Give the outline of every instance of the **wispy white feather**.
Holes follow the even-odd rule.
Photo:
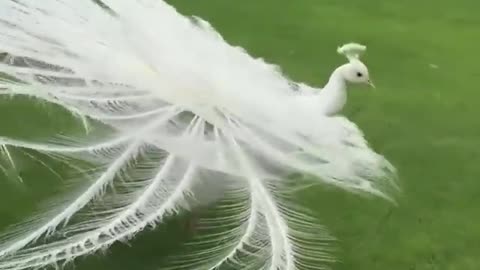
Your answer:
[[[63,156],[89,162],[101,172],[89,175],[91,185],[54,207],[40,222],[27,223],[6,236],[0,246],[0,269],[27,269],[67,262],[130,238],[150,225],[154,226],[170,215],[200,205],[217,205],[215,218],[202,218],[206,234],[192,241],[190,255],[174,257],[166,267],[181,269],[214,269],[227,265],[241,269],[320,269],[332,260],[324,244],[332,239],[323,235],[321,226],[282,195],[290,189],[286,177],[293,172],[308,174],[314,182],[333,185],[354,192],[365,192],[389,199],[396,170],[386,159],[372,150],[355,124],[340,116],[334,117],[319,114],[317,108],[299,103],[290,81],[284,77],[278,67],[253,58],[241,48],[230,46],[205,20],[183,17],[162,0],[104,0],[101,5],[91,0],[6,0],[0,2],[0,50],[8,53],[0,67],[0,94],[5,97],[21,95],[59,106],[78,117],[88,131],[93,123],[111,131],[103,138],[89,133],[83,137],[28,141],[0,136],[0,149],[11,165],[16,166],[8,148],[29,149],[58,157]],[[109,186],[119,186],[123,190],[113,201]],[[98,197],[103,197],[103,207],[95,207]],[[144,161],[151,155],[156,156],[155,162]],[[217,244],[222,238],[232,240]],[[41,237],[46,243],[36,243]]]

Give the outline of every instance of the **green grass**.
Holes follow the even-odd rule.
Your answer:
[[[182,13],[197,15],[209,21],[230,43],[244,47],[253,55],[279,65],[290,78],[321,87],[333,69],[345,60],[334,52],[344,42],[355,41],[367,44],[368,50],[365,59],[377,86],[377,91],[366,91],[362,88],[351,89],[346,115],[361,127],[375,149],[389,158],[399,170],[403,192],[396,207],[377,199],[370,199],[327,188],[316,188],[307,191],[304,197],[307,204],[338,239],[336,256],[341,261],[333,267],[338,270],[475,270],[480,269],[480,231],[479,207],[480,203],[480,125],[477,118],[480,113],[480,95],[477,83],[480,78],[477,55],[480,38],[480,4],[478,0],[437,1],[347,0],[250,0],[237,1],[216,0],[170,0]],[[98,256],[81,261],[76,269],[155,269],[155,260],[175,245],[175,241],[164,237],[166,230],[160,228],[158,233],[147,233],[132,242],[132,248],[116,244],[106,256]],[[38,200],[48,197],[56,191],[44,186],[46,180],[34,165],[25,164],[25,170],[31,180],[27,189],[2,185],[0,192],[0,223],[5,225],[19,219],[28,213]],[[15,110],[1,109],[2,133],[24,126],[18,121],[29,121],[28,117],[20,117]],[[45,122],[35,122],[36,126],[49,124]]]

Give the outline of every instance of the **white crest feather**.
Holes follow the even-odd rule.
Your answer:
[[[347,57],[347,59],[351,61],[355,59],[359,59],[362,54],[366,52],[366,47],[367,46],[356,43],[348,43],[341,46],[337,49],[338,53],[343,55]]]

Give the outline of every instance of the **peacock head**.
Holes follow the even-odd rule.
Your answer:
[[[359,84],[367,84],[374,88],[375,87],[370,78],[369,72],[367,67],[364,63],[359,60],[360,55],[366,51],[366,47],[362,45],[354,43],[350,43],[338,48],[338,53],[345,55],[350,62],[342,66],[342,75],[347,82]]]

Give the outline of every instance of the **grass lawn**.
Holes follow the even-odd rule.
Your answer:
[[[377,86],[376,92],[361,88],[352,88],[345,114],[362,128],[374,148],[391,160],[399,170],[403,192],[396,207],[381,200],[361,197],[330,188],[316,187],[305,192],[304,198],[332,234],[338,238],[336,256],[340,261],[332,268],[341,270],[480,270],[480,122],[476,119],[480,114],[480,71],[478,67],[480,35],[480,0],[425,0],[421,1],[363,0],[246,0],[238,1],[216,0],[169,0],[184,14],[200,16],[210,22],[230,43],[244,47],[253,55],[279,65],[290,78],[317,86],[323,86],[331,71],[346,60],[334,52],[337,46],[350,41],[361,42],[369,47],[364,59]],[[174,245],[175,239],[165,236],[165,229],[160,228],[157,232],[142,234],[128,246],[115,245],[107,254],[81,259],[75,269],[84,270],[133,269],[138,270],[155,269],[155,260]],[[3,183],[0,187],[0,226],[5,226],[28,212],[37,201],[53,192],[40,176],[34,181],[30,181],[30,192]],[[27,127],[11,117],[23,108],[31,112],[26,102],[14,106],[3,100],[0,118],[2,135]],[[39,176],[32,164],[25,178]],[[35,124],[49,127],[46,121]],[[69,129],[69,121],[65,121],[65,129]]]

